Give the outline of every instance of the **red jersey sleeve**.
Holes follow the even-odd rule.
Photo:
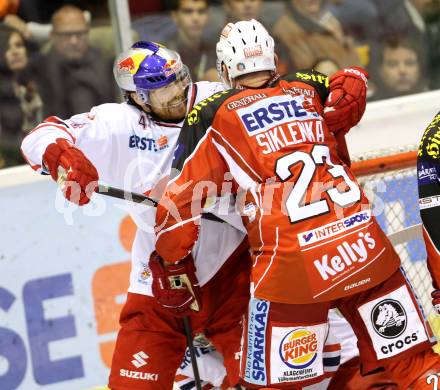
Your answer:
[[[227,165],[212,142],[212,134],[209,130],[204,137],[200,140],[195,150],[186,160],[179,176],[169,183],[164,194],[159,203],[156,216],[156,231],[157,235],[156,250],[165,261],[176,262],[185,257],[192,249],[198,237],[199,223],[205,202],[208,197],[217,196],[220,192],[225,174],[228,170]]]

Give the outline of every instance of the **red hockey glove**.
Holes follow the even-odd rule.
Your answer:
[[[440,291],[438,288],[431,293],[432,301],[433,306],[437,313],[438,314],[440,314]]]
[[[366,97],[368,73],[360,67],[349,67],[341,70],[332,75],[329,82],[329,94],[325,103],[324,118],[329,129],[334,133],[340,132],[346,133],[359,122],[365,110],[366,104]]]
[[[199,301],[200,303],[201,290],[195,272],[196,271],[193,258],[189,255],[177,264],[168,265],[164,265],[163,260],[155,250],[150,256],[149,265],[153,277],[152,290],[154,296],[160,305],[170,312],[177,316],[185,316],[189,314],[191,310],[200,311]]]
[[[97,187],[99,177],[96,169],[83,153],[83,152],[64,139],[58,138],[55,143],[49,144],[43,156],[43,162],[54,180],[59,181],[62,179],[65,185],[62,185],[63,194],[69,200],[80,205],[88,203],[91,196]],[[59,177],[59,173],[63,173],[63,178]]]

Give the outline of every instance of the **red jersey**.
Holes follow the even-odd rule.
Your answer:
[[[241,214],[247,231],[253,259],[252,286],[254,296],[271,301],[285,303],[307,303],[332,300],[371,288],[386,279],[398,268],[401,261],[371,213],[370,204],[351,171],[338,157],[335,137],[328,129],[323,119],[323,103],[327,96],[326,77],[314,72],[299,72],[290,80],[281,80],[271,87],[262,89],[231,90],[217,99],[203,103],[189,114],[183,133],[187,136],[199,134],[199,141],[193,153],[186,158],[180,175],[170,183],[157,211],[158,232],[156,249],[166,261],[178,261],[190,251],[198,233],[198,222],[205,198],[229,191],[238,194],[236,207]]]

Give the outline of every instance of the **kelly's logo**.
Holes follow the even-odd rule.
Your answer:
[[[328,280],[329,278],[341,273],[348,267],[349,267],[354,263],[363,263],[369,258],[369,251],[375,248],[376,244],[375,240],[371,237],[370,233],[358,233],[358,239],[353,242],[344,241],[336,247],[336,254],[330,257],[328,254],[324,254],[320,260],[318,259],[313,262],[316,269],[323,280]]]

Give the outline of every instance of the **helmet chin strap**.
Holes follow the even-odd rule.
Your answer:
[[[232,88],[236,88],[236,84],[234,79],[229,75],[229,71],[228,73],[229,85]]]
[[[221,64],[221,72],[218,71],[218,75],[219,75],[222,82],[222,83],[226,85],[230,88],[235,88],[234,83],[234,79],[232,79],[228,70],[227,67],[223,61]],[[225,77],[225,73],[227,74],[227,78]]]

